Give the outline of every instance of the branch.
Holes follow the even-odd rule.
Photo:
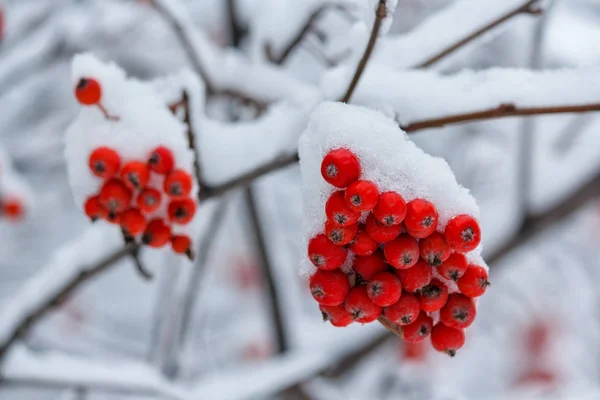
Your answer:
[[[202,177],[199,159],[199,153],[196,146],[195,140],[195,136],[191,119],[190,103],[188,93],[184,89],[182,97],[182,101],[184,108],[184,122],[188,127],[187,131],[187,135],[189,147],[194,153],[194,170],[199,188],[199,191],[202,191],[205,185]]]
[[[529,1],[495,20],[464,38],[453,44],[427,60],[416,66],[416,68],[427,68],[440,61],[444,58],[453,53],[484,34],[492,30],[515,17],[521,14],[539,15],[543,12],[539,5],[539,0],[529,0]]]
[[[151,280],[153,277],[153,275],[145,269],[139,258],[139,253],[141,246],[136,245],[135,239],[128,234],[123,228],[122,233],[124,241],[126,245],[132,245],[132,244],[137,246],[135,250],[131,254],[132,259],[137,270],[143,279],[147,280]]]
[[[376,10],[376,16],[371,33],[366,49],[358,65],[349,87],[341,100],[344,104],[349,102],[354,91],[365,69],[373,51],[378,38],[382,23],[387,14],[386,0],[379,0],[378,6]]]
[[[378,322],[388,330],[392,333],[399,337],[400,339],[404,339],[403,333],[401,329],[401,327],[396,324],[395,324],[385,317],[381,315],[378,319]]]
[[[226,7],[231,37],[231,45],[236,48],[240,46],[241,42],[248,32],[247,28],[241,26],[238,16],[236,4],[236,0],[226,0]]]
[[[519,107],[513,104],[503,104],[495,108],[467,113],[414,122],[400,127],[404,130],[409,133],[424,129],[444,127],[446,125],[509,117],[520,116],[534,116],[555,114],[576,113],[582,113],[600,111],[600,104],[545,107]]]

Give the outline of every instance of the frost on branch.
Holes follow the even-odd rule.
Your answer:
[[[4,149],[0,148],[0,217],[5,220],[16,222],[24,218],[31,209],[33,205],[33,194],[29,185],[14,169],[11,161]]]
[[[384,3],[385,9],[385,16],[383,17],[382,24],[380,31],[380,35],[385,35],[390,29],[393,22],[395,11],[399,0],[357,0],[357,4],[363,21],[370,30],[375,21],[380,3]]]
[[[105,64],[88,54],[75,56],[73,63],[73,85],[76,97],[82,105],[79,115],[72,123],[66,132],[66,155],[69,179],[76,202],[92,220],[102,219],[122,226],[131,237],[140,238],[151,247],[162,247],[172,241],[173,249],[179,253],[189,253],[194,247],[189,241],[196,237],[198,186],[194,171],[194,153],[188,148],[187,127],[171,112],[164,98],[170,98],[168,81],[148,83],[126,78],[124,71],[114,64]]]
[[[324,103],[313,112],[307,128],[300,139],[300,153],[304,206],[303,232],[308,251],[301,273],[311,275],[311,293],[319,303],[324,317],[336,326],[346,326],[352,322],[367,323],[377,319],[407,341],[421,341],[431,333],[434,347],[451,355],[463,345],[464,335],[462,329],[468,327],[475,318],[475,298],[483,294],[487,286],[487,267],[481,256],[481,232],[478,224],[479,208],[467,189],[460,186],[445,160],[431,156],[419,149],[395,123],[376,111],[338,103]]]

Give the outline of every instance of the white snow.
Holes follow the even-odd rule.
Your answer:
[[[25,213],[25,217],[32,212],[32,209],[35,205],[34,195],[32,189],[29,184],[13,167],[10,157],[2,147],[0,147],[0,201],[15,200],[21,204]]]
[[[379,6],[380,0],[357,0],[359,11],[362,20],[369,29],[370,32],[376,19],[376,12]],[[380,37],[388,33],[392,25],[396,8],[398,4],[398,0],[384,0],[387,13],[382,23],[379,33]]]

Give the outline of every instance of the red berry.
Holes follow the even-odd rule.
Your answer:
[[[174,156],[170,150],[163,146],[160,146],[153,150],[148,159],[148,164],[151,170],[159,174],[165,175],[171,171],[174,166]]]
[[[361,215],[360,212],[351,210],[346,204],[344,198],[344,191],[338,191],[331,194],[325,205],[325,210],[328,220],[340,226],[348,226],[357,223]]]
[[[418,238],[424,238],[435,232],[438,222],[438,214],[433,204],[427,200],[421,199],[417,199],[410,201],[407,205],[407,212],[404,221],[404,225],[411,236]]]
[[[440,322],[434,326],[431,333],[431,341],[433,346],[437,351],[446,353],[451,357],[455,356],[457,351],[464,346],[465,340],[464,330],[446,326],[444,323]]]
[[[120,225],[121,213],[111,213],[109,212],[106,217],[106,221],[112,224],[119,225]]]
[[[191,175],[186,172],[182,170],[174,170],[168,174],[164,182],[164,189],[167,194],[171,197],[176,198],[181,198],[189,196],[191,192],[193,183]]]
[[[432,312],[439,311],[446,303],[448,299],[448,288],[443,282],[437,279],[432,279],[430,284],[420,289],[418,293],[418,297],[421,305],[421,309],[426,312]]]
[[[478,297],[484,294],[487,288],[490,284],[488,280],[488,274],[487,270],[480,266],[474,265],[469,265],[467,270],[465,273],[457,282],[459,290],[465,295],[469,297]]]
[[[350,288],[347,276],[342,272],[338,270],[334,271],[326,271],[318,270],[310,277],[310,290],[313,297],[319,304],[329,306],[336,306],[342,304],[349,292]]]
[[[380,272],[371,278],[367,286],[367,292],[371,300],[378,306],[385,307],[392,305],[400,298],[402,291],[401,283],[397,276],[389,272]]]
[[[365,228],[367,232],[371,238],[380,243],[384,243],[389,242],[393,240],[399,236],[402,230],[402,225],[393,225],[389,226],[379,223],[371,213],[366,220]]]
[[[196,205],[195,201],[189,198],[173,200],[168,204],[168,210],[169,220],[175,223],[179,224],[184,225],[190,222],[193,218],[195,214],[196,210]]]
[[[468,215],[460,215],[450,220],[445,228],[444,235],[448,244],[453,250],[463,252],[469,252],[475,249],[479,244],[481,240],[481,231],[479,225],[475,219]]]
[[[440,320],[448,326],[463,329],[469,327],[474,321],[476,317],[476,307],[473,299],[458,293],[450,294],[447,302],[440,312]]]
[[[133,190],[139,190],[145,187],[148,182],[149,178],[149,170],[146,164],[138,161],[131,161],[124,165],[121,171],[121,178],[126,185]]]
[[[345,262],[347,255],[347,250],[344,248],[336,245],[329,240],[325,234],[319,234],[310,240],[308,247],[308,255],[312,263],[318,268],[324,270],[333,270],[338,268]]]
[[[146,213],[151,213],[159,209],[161,204],[161,200],[162,194],[157,190],[150,188],[146,188],[139,193],[137,200],[137,205],[140,210]]]
[[[369,256],[359,256],[355,257],[353,268],[355,273],[359,275],[362,280],[370,280],[374,275],[387,269],[387,265],[384,260],[381,252],[376,252]]]
[[[186,254],[189,258],[193,258],[192,243],[191,239],[185,235],[176,235],[171,238],[171,243],[172,249],[175,253],[180,254]]]
[[[373,182],[364,180],[358,180],[349,185],[345,192],[345,202],[351,209],[359,212],[370,211],[376,206],[379,197],[378,188]]]
[[[361,173],[361,168],[360,163],[356,155],[347,149],[341,148],[330,151],[324,158],[321,165],[321,173],[324,179],[333,186],[340,188],[345,188],[360,177]]]
[[[23,205],[21,201],[15,198],[9,198],[1,202],[2,211],[2,215],[8,219],[12,221],[19,221],[23,219],[25,211]]]
[[[467,259],[463,254],[459,253],[452,253],[449,258],[445,261],[438,267],[438,271],[442,277],[450,280],[457,281],[466,272],[468,265]]]
[[[123,212],[130,204],[132,197],[131,191],[127,188],[123,182],[117,179],[111,179],[105,183],[101,189],[99,196],[100,204],[108,211],[111,216],[117,213]]]
[[[158,248],[162,247],[168,243],[171,237],[171,231],[169,226],[161,219],[155,219],[150,221],[147,225],[144,233],[142,237],[142,242],[147,245],[151,247]]]
[[[324,321],[329,321],[333,326],[338,327],[343,327],[347,326],[353,322],[352,316],[345,308],[344,304],[341,304],[337,306],[330,306],[320,305],[319,307]]]
[[[451,250],[446,243],[443,235],[439,232],[435,232],[419,242],[420,254],[423,259],[429,264],[435,267],[439,266],[451,256]]]
[[[420,342],[427,338],[431,332],[433,325],[433,321],[425,312],[420,312],[418,316],[415,321],[408,325],[402,327],[403,339],[407,342],[411,343],[415,343]]]
[[[79,80],[75,88],[75,96],[80,104],[89,106],[96,104],[100,101],[102,94],[102,90],[101,86],[98,81],[92,78],[83,77],[79,79]]]
[[[400,279],[404,290],[411,292],[414,292],[428,285],[432,279],[432,267],[422,260],[419,260],[416,265],[408,269],[394,271]]]
[[[405,201],[401,195],[395,192],[385,192],[380,195],[377,204],[373,210],[373,214],[379,222],[385,225],[394,225],[402,223],[407,213],[407,206]]]
[[[420,312],[420,303],[416,296],[406,292],[402,292],[400,299],[395,303],[385,308],[383,312],[385,316],[391,321],[402,326],[411,324],[416,320]]]
[[[368,234],[363,228],[359,228],[359,230],[353,241],[350,245],[349,248],[355,255],[360,256],[367,256],[373,254],[378,248],[378,243],[368,235]]]
[[[145,218],[142,214],[139,209],[135,208],[130,208],[123,212],[120,219],[121,228],[131,236],[135,236],[144,232],[147,222]]]
[[[400,235],[398,238],[385,244],[384,249],[385,258],[391,265],[398,269],[407,269],[413,267],[419,260],[419,245],[416,239],[413,238],[408,235]]]
[[[337,245],[340,246],[346,245],[352,241],[356,235],[358,231],[358,224],[354,224],[349,226],[343,227],[339,226],[335,224],[330,221],[326,221],[325,226],[325,233],[332,242]]]
[[[104,219],[108,217],[108,211],[101,205],[99,200],[99,196],[92,196],[94,197],[89,197],[86,201],[84,205],[84,211],[87,216],[93,221],[100,219]]]
[[[352,316],[353,320],[362,323],[368,323],[376,320],[382,314],[382,308],[374,303],[372,301],[369,297],[367,291],[367,287],[363,285],[360,285],[350,289],[345,302],[345,308]]]
[[[88,161],[89,167],[93,174],[104,179],[108,179],[114,176],[119,170],[121,161],[118,153],[113,149],[106,147],[98,147],[91,154]]]
[[[404,342],[402,350],[403,358],[406,360],[418,361],[422,361],[426,357],[428,348],[426,347],[424,342],[420,342],[416,343]]]

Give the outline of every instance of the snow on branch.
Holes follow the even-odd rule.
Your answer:
[[[160,14],[173,28],[181,44],[189,58],[195,70],[202,78],[205,83],[208,95],[225,95],[239,98],[246,101],[261,105],[279,100],[291,100],[301,102],[320,96],[317,89],[285,73],[275,66],[251,63],[235,50],[225,50],[217,48],[200,30],[195,27],[184,7],[178,0],[154,0],[155,7]]]
[[[600,98],[598,82],[600,70],[596,68],[568,69],[537,71],[498,68],[484,71],[467,71],[449,76],[423,71],[401,71],[373,63],[368,67],[354,96],[354,103],[378,108],[395,117],[404,129],[412,131],[456,123],[513,116],[521,116],[598,111],[600,107]],[[324,79],[324,87],[328,98],[336,98],[345,88],[345,83],[351,71],[347,67],[331,73]]]
[[[492,32],[517,16],[526,14],[537,15],[541,13],[541,0],[463,0],[452,4],[432,16],[412,31],[406,34],[386,37],[381,42],[374,57],[378,62],[398,68],[417,67],[421,68],[430,66],[484,35]]]

